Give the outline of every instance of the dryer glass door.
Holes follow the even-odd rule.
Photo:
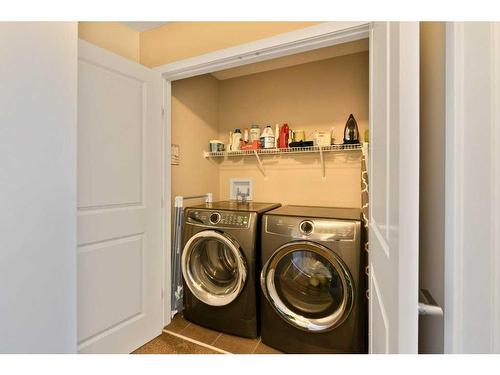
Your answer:
[[[354,292],[351,276],[343,262],[336,256],[334,252],[321,245],[310,242],[293,242],[283,246],[276,251],[263,268],[261,276],[261,283],[264,294],[278,314],[289,323],[298,328],[313,332],[321,332],[330,330],[336,327],[346,319],[352,308]]]
[[[198,233],[191,237],[184,247],[181,263],[185,283],[190,290],[200,301],[213,306],[223,306],[232,302],[240,293],[244,286],[247,273],[246,263],[239,246],[235,241],[222,233],[211,230],[207,230]]]

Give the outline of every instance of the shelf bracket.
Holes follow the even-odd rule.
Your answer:
[[[257,150],[253,150],[259,166],[259,168],[265,179],[267,177],[265,171],[263,164],[260,158],[258,152],[257,154]]]
[[[324,180],[326,179],[325,168],[325,163],[324,159],[322,146],[319,146],[319,150],[321,163],[322,177],[323,181]]]

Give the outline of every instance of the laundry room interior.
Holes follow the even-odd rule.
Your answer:
[[[318,294],[294,310],[304,309],[302,320],[310,319],[317,328],[302,326],[302,330],[319,331],[314,335],[327,343],[321,345],[306,336],[305,340],[313,342],[309,348],[288,347],[260,337],[259,333],[235,329],[227,325],[227,319],[235,319],[231,325],[237,325],[238,317],[227,311],[226,322],[216,323],[220,310],[200,309],[199,301],[192,303],[189,289],[203,301],[205,290],[198,296],[195,285],[210,285],[221,271],[211,259],[219,245],[193,242],[190,220],[200,221],[199,211],[193,212],[189,207],[195,205],[196,209],[203,209],[203,193],[210,193],[213,204],[207,203],[207,215],[223,215],[220,224],[225,221],[223,210],[245,211],[263,202],[294,208],[304,224],[311,206],[319,217],[328,217],[328,208],[352,208],[351,215],[339,217],[333,211],[331,219],[347,219],[362,222],[361,206],[368,203],[366,194],[362,203],[362,169],[366,170],[366,160],[362,162],[363,149],[367,154],[369,133],[369,39],[361,39],[327,47],[174,81],[171,89],[172,197],[199,197],[183,201],[186,212],[183,221],[183,239],[178,248],[184,257],[173,261],[183,263],[183,283],[177,286],[184,289],[184,316],[190,325],[180,333],[191,338],[208,328],[222,333],[220,338],[200,340],[221,350],[249,350],[323,353],[328,352],[366,352],[367,321],[366,302],[366,234],[348,239],[358,244],[354,250],[359,256],[353,269],[344,269],[345,273],[356,277],[343,284],[334,274],[343,274],[341,269],[328,266],[328,259],[302,248],[295,252],[291,267],[310,276],[294,285],[288,285],[288,289],[305,288],[300,293]],[[346,333],[339,327],[331,338],[326,332],[337,326],[325,322],[333,315],[343,316],[342,307],[351,312],[352,304],[357,308],[349,314],[357,321],[345,323],[352,330]],[[259,219],[257,230],[256,253],[257,264],[264,253],[265,223]],[[211,228],[239,240],[238,236],[212,222],[211,216],[203,233],[207,235]],[[311,286],[315,281],[314,273],[323,274],[330,286],[325,289]],[[352,283],[355,302],[346,307],[347,301],[340,296],[352,293],[348,289]],[[271,129],[274,143],[268,144],[264,138],[266,128]],[[187,255],[207,265],[199,266],[184,260]],[[328,225],[318,219],[311,224],[319,229]],[[235,181],[246,189],[243,194],[236,193]],[[262,263],[253,270],[249,265],[249,272],[260,274]],[[226,343],[236,341],[243,347],[236,349]],[[328,288],[338,301],[328,300]],[[265,330],[265,322],[257,319],[260,330]],[[302,234],[294,240],[315,239]],[[348,132],[351,127],[355,138],[350,141]],[[183,319],[174,317],[174,327]],[[226,207],[225,201],[235,202],[233,206]],[[333,344],[340,334],[342,343]],[[270,214],[278,207],[269,205]],[[213,274],[204,281],[205,273]],[[335,238],[334,229],[328,236]],[[362,231],[361,225],[352,231]],[[285,331],[282,337],[290,337]],[[206,304],[217,303],[204,300]],[[191,272],[190,268],[200,268]]]
[[[138,339],[125,350],[135,353],[239,353],[243,354],[316,353],[369,353],[369,321],[381,330],[388,330],[384,313],[369,316],[370,292],[368,227],[369,191],[379,203],[381,230],[388,233],[388,218],[383,211],[389,199],[387,185],[393,177],[389,171],[372,176],[381,188],[370,192],[370,138],[386,142],[390,126],[381,126],[372,132],[370,120],[389,125],[388,91],[381,67],[388,64],[379,52],[374,58],[368,23],[357,22],[344,30],[342,23],[224,23],[172,22],[138,33],[129,33],[120,23],[81,22],[78,35],[86,42],[90,58],[108,50],[152,69],[163,85],[163,197],[171,203],[161,207],[163,240],[162,289],[162,334],[135,332]],[[426,42],[422,53],[425,99],[420,111],[430,125],[423,130],[420,142],[428,152],[421,159],[421,184],[437,185],[423,192],[424,209],[420,219],[425,227],[441,225],[441,180],[434,178],[444,157],[439,137],[443,102],[439,96],[444,59],[435,53],[443,47]],[[440,234],[429,230],[420,235],[427,245],[420,253],[422,286],[432,289],[438,284],[437,301],[442,304],[442,251],[433,251],[439,246]],[[102,329],[100,316],[81,302],[80,320],[92,328],[79,337],[80,351],[92,352]],[[442,320],[431,318],[420,322],[422,352],[440,352],[442,345]],[[424,42],[444,35],[442,25],[426,23],[419,27]],[[221,44],[230,28],[238,29],[248,38]],[[276,49],[276,57],[246,56],[244,50]],[[324,30],[333,30],[318,47],[311,47],[307,34],[323,36]],[[305,44],[289,54],[283,35]],[[384,145],[379,151],[378,165],[389,166]],[[204,33],[208,46],[193,40],[189,32]],[[388,337],[379,331],[377,345],[383,348]],[[89,266],[84,276],[90,280],[96,275]],[[137,100],[137,96],[123,94],[126,100]],[[384,95],[373,95],[375,84]],[[126,307],[131,300],[122,297],[121,304]],[[380,74],[372,74],[375,60]],[[109,304],[109,311],[113,311],[120,304]]]
[[[71,363],[86,354],[110,355],[111,362],[157,362],[182,371],[210,363],[219,371],[229,359],[231,370],[252,372],[287,366],[305,373],[318,368],[318,359],[335,367],[349,357],[344,370],[352,372],[357,362],[373,372],[371,358],[401,354],[424,362],[428,354],[441,354],[447,370],[457,354],[500,354],[500,30],[500,21],[419,21],[406,16],[377,20],[387,9],[375,3],[376,13],[358,6],[350,17],[309,5],[317,14],[298,13],[291,22],[281,6],[276,14],[251,4],[244,20],[224,15],[224,9],[206,1],[179,18],[174,10],[150,7],[151,17],[138,11],[127,15],[110,5],[110,13],[100,3],[96,18],[79,19],[83,12],[44,23],[23,8],[23,18],[0,21],[0,44],[6,52],[0,64],[2,137],[2,240],[0,260],[0,355],[71,354]]]

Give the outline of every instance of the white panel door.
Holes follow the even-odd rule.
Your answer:
[[[371,353],[418,353],[418,255],[419,188],[419,22],[402,23],[394,22],[377,22],[372,25],[370,37],[371,80],[370,101],[371,112],[370,157],[370,225],[370,260],[369,347]]]
[[[162,210],[161,206],[162,186],[162,126],[161,122],[162,80],[159,73],[80,40],[78,66],[78,249],[78,350],[82,353],[128,353],[161,333],[163,314],[161,290],[163,257],[161,236]]]

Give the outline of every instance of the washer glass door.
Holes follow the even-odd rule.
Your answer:
[[[275,252],[264,266],[261,275],[261,284],[264,295],[273,307],[283,319],[295,327],[312,332],[321,332],[330,330],[341,324],[348,316],[352,308],[354,292],[351,276],[341,259],[332,251],[321,245],[310,242],[301,241],[287,244],[281,247]]]
[[[184,279],[187,286],[197,299],[212,306],[224,306],[235,300],[240,293],[244,286],[247,273],[246,263],[237,242],[222,233],[211,230],[207,230],[198,233],[191,237],[184,247],[181,263]]]

